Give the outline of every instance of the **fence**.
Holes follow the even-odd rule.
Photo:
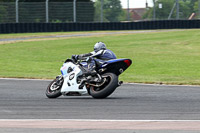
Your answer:
[[[0,2],[0,23],[34,23],[43,23],[47,22],[54,23],[75,22],[92,22],[94,17],[94,7],[93,2],[47,2],[21,2],[15,1],[17,2]]]
[[[150,21],[130,22],[114,22],[94,23],[14,23],[0,24],[0,33],[18,33],[37,32],[51,32],[70,31],[86,31],[105,30],[140,30],[159,29],[171,29],[196,28],[200,28],[200,20],[165,20],[161,21]]]
[[[79,0],[70,0],[73,2],[53,2],[50,0],[43,0],[43,2],[21,2],[21,0],[12,0],[16,2],[0,2],[0,23],[59,23],[82,22],[118,22],[125,21],[148,20],[168,20],[179,19],[186,20],[195,18],[196,19],[200,18],[200,0],[192,0],[196,1],[193,7],[188,7],[192,5],[188,1],[180,0],[167,0],[162,3],[158,3],[156,0],[151,0],[155,2],[153,7],[149,7],[146,3],[146,8],[135,8],[123,9],[120,3],[117,5],[112,5],[112,2],[105,2],[105,0],[95,0],[87,2],[79,2]]]

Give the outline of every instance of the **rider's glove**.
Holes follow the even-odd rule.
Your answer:
[[[79,55],[72,55],[72,60],[73,58],[76,62],[79,58]]]
[[[83,54],[79,54],[81,55],[78,55],[78,59],[83,60],[84,59]]]

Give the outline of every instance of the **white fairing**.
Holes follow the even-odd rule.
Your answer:
[[[70,92],[78,92],[82,95],[88,94],[86,87],[84,85],[83,89],[79,89],[79,85],[81,84],[77,84],[77,77],[82,74],[82,72],[80,68],[76,65],[71,62],[66,62],[68,63],[64,63],[60,70],[61,70],[64,80],[64,82],[61,89],[61,93],[66,94]],[[69,73],[67,72],[68,70],[70,66],[73,70]]]

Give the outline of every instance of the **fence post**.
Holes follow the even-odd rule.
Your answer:
[[[75,23],[76,21],[76,0],[74,0],[73,3],[73,17]]]
[[[18,11],[19,7],[17,6],[19,6],[18,2],[19,4],[19,0],[16,0],[16,4],[15,2],[16,6],[15,4],[16,12],[16,23],[19,23],[19,9]]]
[[[129,10],[129,0],[127,0],[127,21],[130,21]]]
[[[46,0],[46,23],[49,23],[49,0]]]
[[[176,4],[177,8],[176,13],[176,19],[179,19],[179,0],[176,0]]]
[[[199,13],[199,20],[200,18],[200,0],[198,1],[199,9],[198,7]]]
[[[153,20],[156,20],[156,4],[155,0],[153,0],[153,6],[154,4],[153,9]]]
[[[104,0],[101,0],[101,22],[103,22],[103,10]]]
[[[170,12],[169,17],[168,15],[168,20],[172,18],[171,17],[174,11],[176,4],[176,2]]]

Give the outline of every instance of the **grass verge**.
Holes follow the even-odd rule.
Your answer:
[[[87,37],[83,37],[69,38],[65,39],[61,38],[54,40],[42,40],[23,42],[19,42],[7,44],[0,44],[0,77],[9,77],[32,78],[40,78],[49,79],[53,78],[60,73],[59,69],[65,59],[71,57],[72,54],[77,54],[86,53],[92,51],[94,43],[98,41],[104,41],[107,45],[107,47],[115,52],[118,58],[130,58],[133,62],[132,66],[119,77],[126,82],[149,83],[179,84],[200,85],[200,30],[184,30],[182,31],[156,32],[150,33],[131,34],[111,35],[106,35]],[[8,38],[9,38],[9,35],[4,35]],[[17,36],[24,36],[20,34]],[[45,35],[49,35],[46,32]]]

